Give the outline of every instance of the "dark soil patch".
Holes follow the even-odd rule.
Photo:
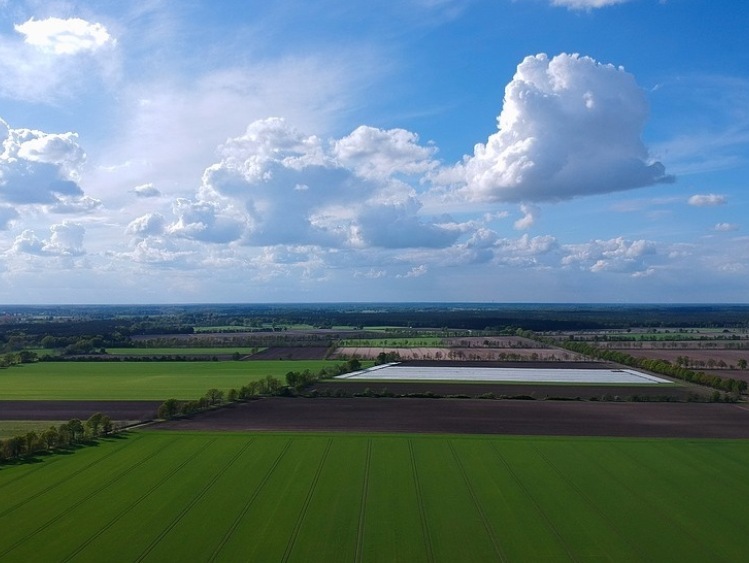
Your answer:
[[[695,389],[691,387],[650,385],[644,386],[600,385],[578,385],[532,384],[518,383],[514,384],[500,383],[450,383],[426,381],[422,382],[401,382],[381,381],[371,382],[346,380],[319,382],[313,385],[305,392],[317,391],[324,394],[341,390],[347,395],[369,391],[380,395],[385,390],[396,395],[404,395],[416,393],[431,393],[445,397],[452,395],[464,395],[470,397],[477,397],[490,393],[496,396],[508,396],[527,395],[537,399],[560,398],[579,398],[585,400],[601,400],[605,397],[609,400],[615,399],[630,400],[635,396],[642,399],[684,401],[695,395],[706,397],[711,394],[712,390]]]
[[[444,399],[333,399],[270,398],[233,405],[182,420],[154,425],[153,429],[245,431],[329,431],[547,435],[715,438],[749,438],[749,409],[748,405],[687,403],[601,403],[595,402]]]
[[[68,420],[72,418],[86,419],[96,412],[100,412],[115,420],[150,420],[154,418],[161,402],[157,401],[0,401],[0,420]]]

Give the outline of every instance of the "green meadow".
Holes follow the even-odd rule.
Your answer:
[[[308,369],[314,373],[327,366],[333,366],[341,362],[318,360],[290,361],[286,360],[268,360],[270,361],[224,362],[200,361],[170,362],[41,362],[16,366],[0,370],[0,396],[5,400],[164,400],[168,398],[191,400],[202,396],[209,388],[217,388],[224,391],[246,385],[249,381],[258,380],[270,375],[283,380],[289,371],[301,371]]]
[[[564,438],[479,436],[256,433],[190,433],[142,431],[77,451],[74,455],[48,457],[41,462],[0,468],[0,561],[212,561],[387,562],[670,561],[746,561],[749,555],[745,532],[749,511],[746,468],[749,463],[749,441]]]

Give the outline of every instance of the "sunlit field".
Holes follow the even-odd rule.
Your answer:
[[[749,458],[749,441],[665,440],[421,435],[196,433],[141,431],[121,440],[111,439],[68,456],[50,457],[40,463],[0,468],[0,561],[298,561],[303,562],[400,561],[407,562],[564,561],[743,561],[749,554],[744,535],[748,514],[746,468]]]
[[[317,360],[291,361],[277,360],[270,361],[232,362],[191,361],[183,362],[44,362],[20,365],[0,371],[0,396],[5,400],[164,400],[168,398],[187,399],[196,399],[204,394],[209,388],[217,388],[224,391],[245,385],[250,381],[261,379],[269,375],[284,380],[285,374],[291,371],[309,370],[315,372],[326,366],[333,366],[341,362]]]

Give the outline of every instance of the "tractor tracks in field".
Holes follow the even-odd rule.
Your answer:
[[[495,532],[480,502],[479,498],[474,489],[471,481],[466,471],[462,461],[455,448],[453,442],[448,440],[448,445],[457,466],[458,467],[464,482],[469,492],[475,508],[482,522],[488,536],[493,546],[495,552],[499,560],[503,562],[509,561],[501,546],[500,542],[496,536]]]
[[[78,472],[74,474],[54,482],[43,489],[19,502],[12,506],[7,508],[0,513],[0,518],[5,516],[24,505],[32,501],[64,483],[73,479],[79,479],[81,474],[91,468],[111,457],[123,451],[124,447],[115,449],[109,453],[92,461],[78,470]],[[32,469],[30,472],[20,476],[14,480],[4,483],[3,486],[10,484],[19,479],[24,477],[33,471],[37,471],[39,469]],[[131,444],[138,440],[140,436],[131,437],[126,446]],[[44,466],[40,465],[39,470]]]
[[[79,499],[63,511],[20,539],[15,542],[0,553],[0,559],[55,523],[67,516],[70,511],[75,509],[108,488],[125,474],[130,471],[144,464],[154,457],[162,453],[164,449],[153,452],[145,457],[135,464],[127,467],[114,474],[114,476]]]
[[[425,546],[427,561],[434,563],[435,559],[428,525],[426,517],[426,512],[423,499],[423,492],[419,480],[413,445],[413,441],[409,438],[408,443],[412,475],[417,498],[417,502],[423,539]]]
[[[179,523],[190,511],[207,493],[213,486],[240,457],[247,450],[254,440],[254,438],[245,443],[233,457],[227,463],[223,464],[220,470],[213,475],[213,476],[191,500],[177,515],[152,541],[141,554],[137,557],[135,561],[140,562],[146,558],[167,535],[170,531],[176,527]],[[214,438],[206,447],[215,440]]]
[[[287,563],[292,552],[304,520],[319,480],[324,465],[333,443],[333,439],[329,438],[322,456],[317,468],[303,505],[294,528],[290,537],[285,551],[281,560],[282,563]]]
[[[65,558],[61,560],[61,563],[66,563],[71,560],[79,554],[94,541],[104,533],[111,528],[122,518],[172,478],[176,474],[201,454],[210,443],[195,452],[154,484],[141,495],[122,510],[104,526],[101,528]]]
[[[239,513],[235,518],[230,527],[224,535],[219,543],[214,550],[209,560],[211,562],[216,560],[220,552],[235,532],[242,520],[249,510],[256,499],[259,495],[289,449],[293,440],[287,440],[283,447],[254,490],[252,494],[247,500]]]
[[[364,539],[365,519],[367,500],[369,485],[369,479],[372,451],[372,439],[367,439],[367,445],[364,474],[361,498],[361,502],[357,534],[357,540],[355,554],[355,562],[360,563],[363,559]]]
[[[541,505],[512,468],[510,464],[505,457],[497,447],[496,443],[492,443],[492,448],[495,452],[497,457],[503,465],[516,484],[525,495],[531,502],[536,510],[541,516],[547,527],[563,548],[570,560],[578,562],[580,560],[575,556],[574,552],[567,543],[548,515],[543,509]]]

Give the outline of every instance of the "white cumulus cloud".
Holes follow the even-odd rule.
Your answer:
[[[14,29],[25,37],[23,41],[44,51],[58,55],[73,55],[83,52],[96,50],[105,45],[115,43],[106,27],[99,23],[92,23],[79,18],[72,18],[64,19],[52,17],[41,20],[30,19],[24,23],[15,25]]]
[[[150,183],[139,185],[132,189],[137,197],[144,198],[159,197],[161,193],[154,185]]]
[[[607,240],[595,240],[587,243],[566,245],[562,249],[567,253],[562,259],[562,266],[577,266],[593,272],[610,272],[636,274],[640,277],[652,267],[648,263],[649,257],[656,255],[656,246],[652,241],[642,240],[629,241],[621,237]]]
[[[632,0],[551,0],[552,5],[566,7],[572,10],[589,10],[595,8],[601,8],[614,5],[621,4],[631,1]]]
[[[735,231],[739,229],[739,225],[731,223],[722,222],[715,225],[713,230],[720,232],[728,232]]]
[[[540,211],[537,206],[526,204],[521,204],[521,210],[524,214],[523,217],[515,221],[514,226],[515,230],[526,230],[533,226],[537,218]]]
[[[33,230],[24,230],[15,240],[11,251],[17,254],[30,254],[42,256],[63,256],[72,257],[84,255],[83,240],[85,233],[85,229],[81,224],[64,221],[63,223],[50,226],[50,236],[46,239],[41,239],[37,237]]]
[[[715,194],[697,194],[692,196],[688,200],[689,205],[701,207],[722,205],[727,202],[726,196]]]
[[[2,145],[3,151],[0,155],[0,201],[18,204],[55,204],[84,196],[83,191],[77,183],[80,170],[85,160],[85,154],[77,142],[77,133],[51,134],[36,130],[10,128],[0,119],[0,135],[6,132]]]
[[[435,182],[455,186],[468,198],[475,201],[556,201],[580,196],[621,191],[673,180],[660,162],[651,162],[641,135],[648,113],[647,99],[631,74],[618,67],[574,54],[561,54],[550,59],[544,54],[526,57],[518,66],[516,74],[506,88],[503,107],[498,120],[499,130],[484,144],[476,144],[473,156],[466,156],[463,163],[434,175]]]

